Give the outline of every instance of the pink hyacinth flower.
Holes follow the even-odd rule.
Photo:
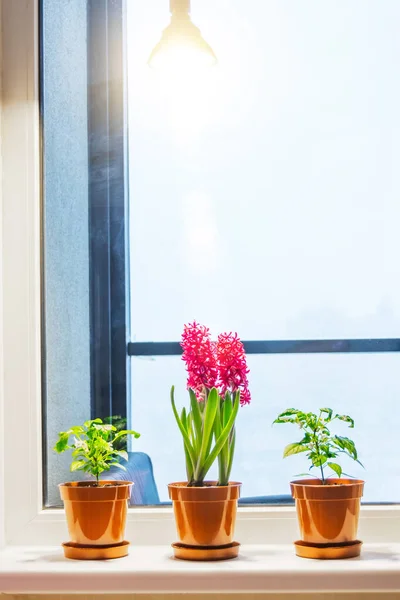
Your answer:
[[[184,326],[181,343],[183,350],[182,360],[186,363],[186,369],[188,374],[187,383],[187,388],[191,388],[195,393],[198,400],[204,400],[206,392],[217,385],[218,377],[216,346],[215,342],[211,341],[210,332],[208,328],[199,324],[194,322]]]
[[[240,405],[250,404],[251,398],[247,375],[249,372],[247,365],[244,347],[237,334],[232,333],[223,333],[218,336],[217,349],[218,377],[218,385],[222,398],[227,392],[231,393],[240,392]]]

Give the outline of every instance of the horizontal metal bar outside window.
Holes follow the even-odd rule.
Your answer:
[[[247,354],[286,354],[297,353],[301,354],[318,353],[367,353],[400,352],[400,338],[373,338],[369,339],[365,339],[307,340],[261,340],[243,341],[244,347]],[[179,342],[130,342],[128,345],[128,356],[170,356],[182,354],[182,350]]]

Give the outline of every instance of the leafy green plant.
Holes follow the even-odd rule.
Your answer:
[[[228,485],[233,460],[235,441],[235,421],[240,404],[240,391],[233,394],[226,393],[222,401],[219,395],[218,390],[214,387],[206,393],[206,397],[204,401],[199,402],[193,390],[189,389],[191,407],[188,412],[184,407],[179,416],[174,399],[174,385],[171,389],[171,402],[175,418],[183,438],[185,454],[188,486],[201,487],[207,474],[217,457],[219,461],[219,485]]]
[[[333,410],[329,408],[320,409],[319,415],[311,412],[306,413],[290,407],[280,414],[273,423],[291,423],[297,425],[304,433],[304,437],[298,442],[289,444],[284,448],[283,458],[293,455],[306,452],[311,464],[310,470],[317,467],[320,471],[322,484],[326,484],[327,480],[324,469],[329,468],[334,474],[340,478],[343,472],[341,467],[335,459],[343,454],[349,457],[361,465],[354,442],[347,437],[332,434],[329,427],[333,420],[338,420],[347,423],[350,428],[354,428],[354,420],[348,415],[333,414]]]
[[[62,453],[71,449],[72,453],[71,471],[83,471],[91,474],[96,480],[98,485],[100,474],[109,470],[113,465],[125,471],[125,467],[118,461],[121,459],[128,460],[128,453],[124,450],[117,449],[118,442],[123,436],[132,435],[136,438],[140,437],[140,434],[132,430],[121,430],[117,432],[117,428],[113,425],[104,423],[100,418],[87,421],[81,426],[73,426],[68,431],[59,433],[59,438],[54,448],[57,453]],[[70,437],[74,437],[72,443],[70,443]]]

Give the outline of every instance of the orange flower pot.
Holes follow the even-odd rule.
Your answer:
[[[236,521],[237,503],[240,496],[241,483],[231,482],[226,486],[217,486],[215,482],[204,482],[204,487],[188,487],[186,481],[168,484],[169,496],[173,503],[174,514],[179,542],[187,546],[210,547],[222,546],[232,544]]]
[[[321,481],[316,479],[294,481],[290,483],[292,495],[295,501],[301,537],[302,541],[308,544],[328,545],[348,544],[357,541],[357,533],[361,498],[363,494],[364,481],[349,479],[329,479],[326,484],[322,485]]]
[[[128,504],[133,483],[122,481],[100,481],[98,486],[94,486],[92,482],[83,481],[59,484],[60,494],[64,504],[68,528],[71,542],[82,546],[113,546],[124,542],[125,529]]]

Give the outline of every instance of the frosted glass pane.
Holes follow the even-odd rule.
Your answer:
[[[232,478],[243,482],[242,496],[289,494],[288,482],[297,474],[308,470],[307,462],[302,455],[281,459],[285,444],[301,439],[300,431],[295,426],[285,425],[271,427],[271,423],[280,411],[288,407],[312,410],[327,406],[351,415],[356,421],[355,430],[349,430],[343,423],[337,432],[351,437],[356,443],[365,470],[349,460],[341,462],[345,472],[367,480],[364,500],[371,502],[400,502],[400,470],[394,440],[398,439],[398,421],[393,416],[397,414],[400,394],[400,354],[313,355],[249,356],[250,380],[253,400],[251,405],[241,408],[237,421],[238,436]],[[175,423],[169,399],[169,391],[172,384],[176,386],[177,405],[188,405],[188,396],[185,387],[184,365],[178,356],[152,359],[132,358],[132,424],[143,435],[135,442],[135,449],[149,454],[153,462],[155,477],[161,500],[167,500],[167,483],[185,479],[184,457],[181,436]]]
[[[400,237],[397,230],[400,217],[400,71],[399,0],[337,0],[333,2],[286,0],[204,0],[193,2],[193,18],[220,59],[216,69],[182,81],[163,79],[145,65],[149,54],[168,18],[168,3],[160,0],[128,3],[132,311],[132,339],[143,340],[179,340],[182,324],[195,318],[216,330],[238,330],[244,339],[280,339],[382,337],[400,337]]]

